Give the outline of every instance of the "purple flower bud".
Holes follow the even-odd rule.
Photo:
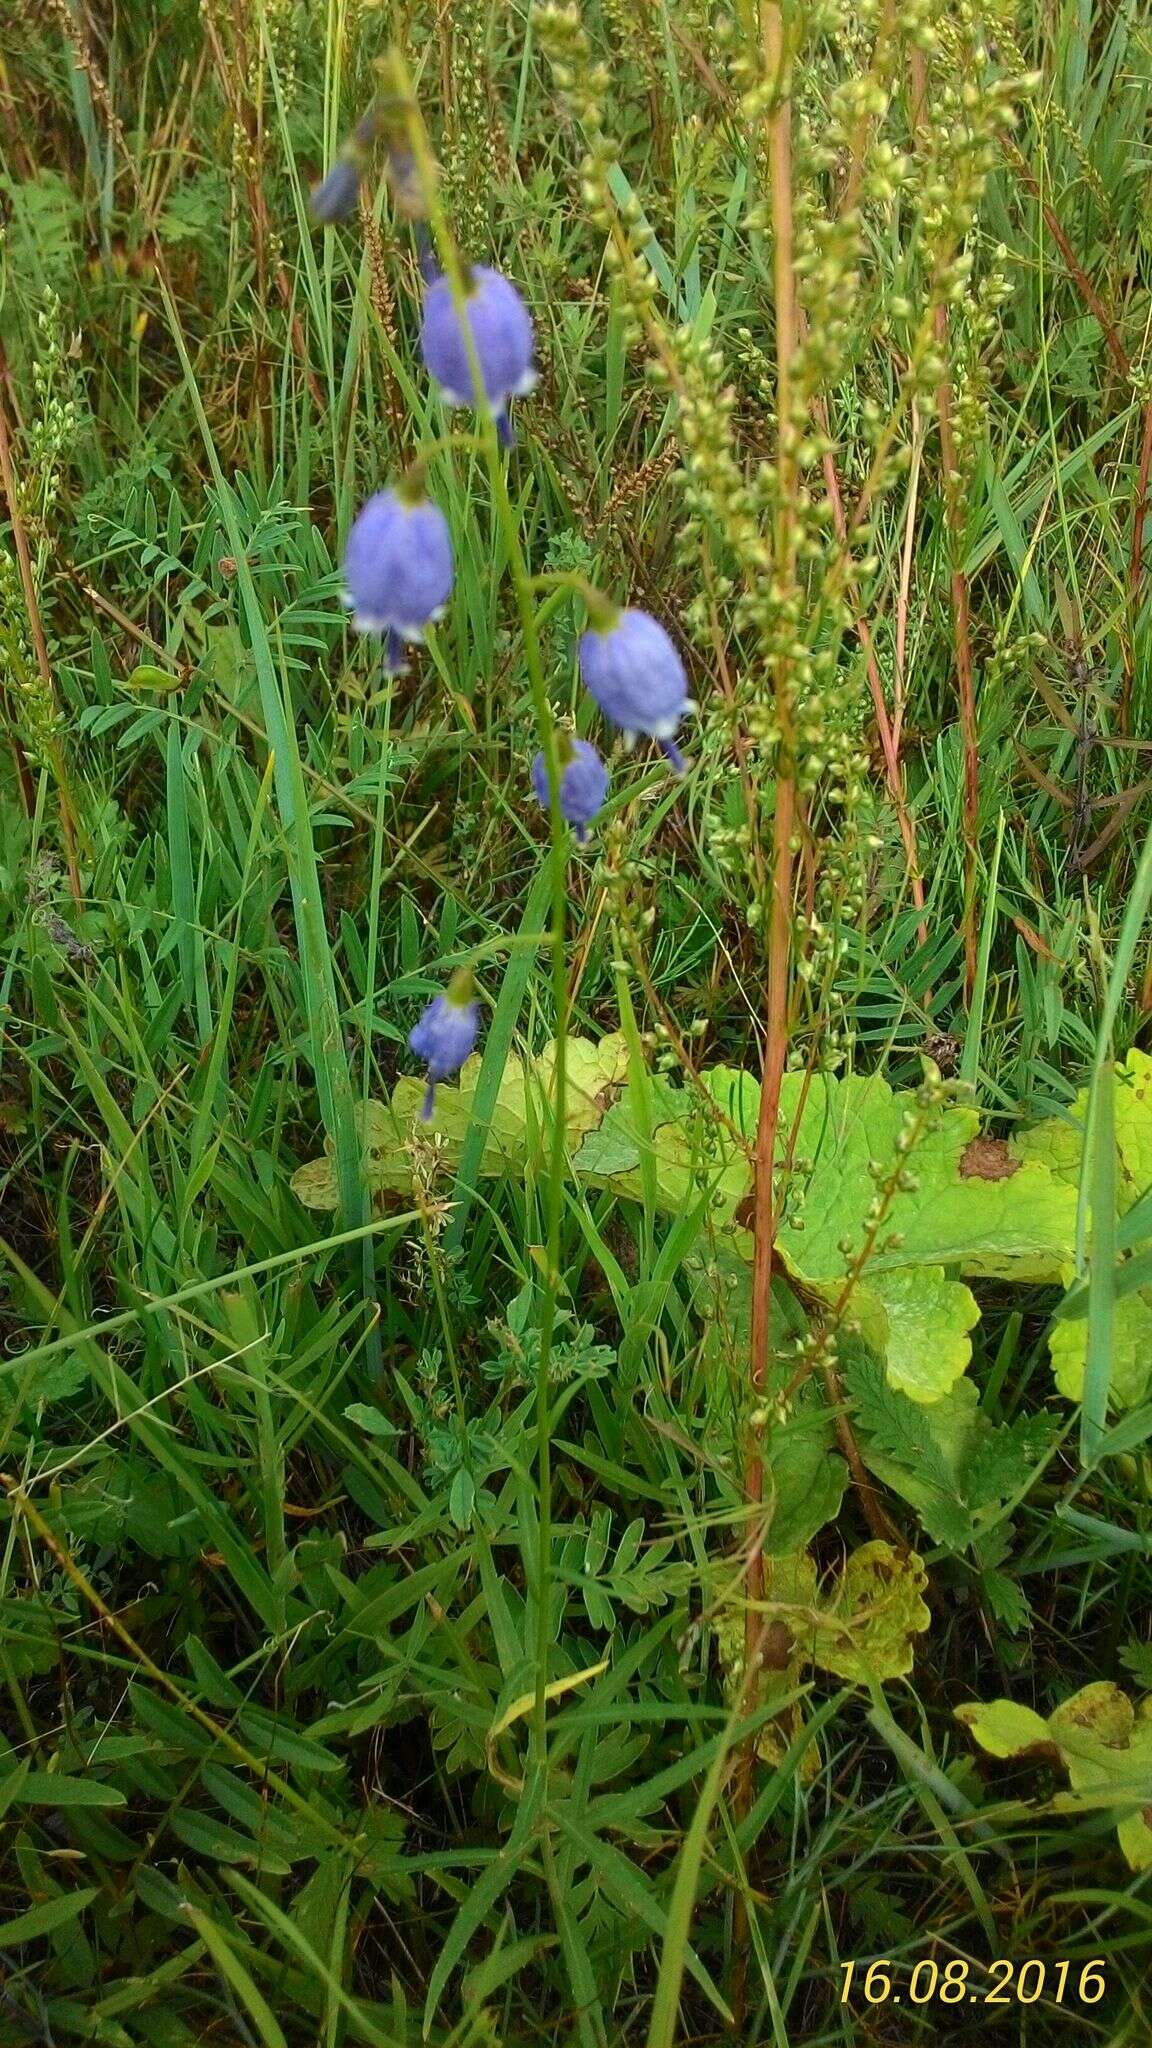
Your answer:
[[[472,1052],[478,1032],[478,1007],[472,996],[473,981],[471,971],[465,968],[453,975],[446,991],[432,1000],[409,1036],[409,1048],[428,1067],[428,1083],[422,1110],[422,1121],[430,1121],[433,1113],[436,1083],[447,1078],[459,1068]]]
[[[575,838],[582,844],[587,838],[586,826],[597,814],[605,801],[609,782],[609,774],[595,747],[586,741],[563,733],[557,741],[560,768],[559,803],[562,816],[575,827]],[[539,803],[546,809],[550,808],[549,778],[545,753],[537,752],[532,764],[531,774],[534,791]]]
[[[310,210],[314,219],[323,224],[331,224],[349,217],[356,208],[359,192],[361,172],[356,161],[347,156],[340,156],[335,162],[322,181],[313,188],[310,197]]]
[[[454,564],[450,533],[442,511],[423,497],[421,487],[408,480],[397,489],[377,493],[365,503],[350,530],[343,565],[346,588],[345,601],[353,611],[353,622],[359,631],[382,634],[386,642],[385,668],[394,673],[403,668],[403,642],[421,640],[426,626],[441,616],[453,587]]]
[[[506,410],[510,399],[531,391],[537,379],[533,364],[534,337],[531,319],[520,293],[506,278],[491,268],[480,266],[471,269],[467,315],[484,395],[504,439],[511,439]],[[424,302],[420,343],[424,362],[445,401],[453,406],[478,402],[462,324],[457,313],[448,279],[440,276],[429,286]]]
[[[686,673],[680,655],[662,625],[641,609],[626,609],[583,633],[578,650],[583,682],[607,718],[624,732],[626,744],[632,745],[638,732],[656,738],[678,774],[684,772],[686,763],[673,739],[682,717],[695,707],[688,694]]]

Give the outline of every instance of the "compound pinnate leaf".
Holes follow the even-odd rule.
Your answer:
[[[960,1379],[948,1395],[932,1405],[913,1402],[891,1384],[878,1360],[863,1354],[848,1359],[844,1381],[853,1402],[862,1455],[870,1470],[916,1509],[930,1539],[960,1553],[972,1545],[1003,1502],[1027,1490],[1050,1443],[1052,1426],[1043,1418],[1024,1417],[1009,1425],[994,1425],[980,1410],[977,1388],[967,1379]]]
[[[1006,1700],[962,1706],[956,1715],[986,1752],[1001,1759],[1031,1754],[1056,1758],[1067,1772],[1073,1792],[1055,1801],[1061,1811],[1073,1813],[1113,1808],[1119,1845],[1133,1871],[1152,1869],[1152,1722],[1147,1703],[1138,1715],[1128,1697],[1108,1680],[1087,1685],[1056,1708],[1046,1720],[1028,1708]]]

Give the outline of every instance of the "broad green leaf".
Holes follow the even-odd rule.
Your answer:
[[[1114,1304],[1110,1390],[1116,1402],[1127,1408],[1143,1401],[1152,1385],[1152,1288],[1119,1297]],[[1062,1320],[1053,1323],[1049,1336],[1049,1349],[1057,1388],[1069,1399],[1077,1402],[1082,1396],[1088,1325],[1082,1320]]]
[[[1058,1182],[1040,1161],[1024,1163],[1000,1141],[981,1139],[977,1112],[951,1105],[919,1137],[907,1159],[914,1185],[892,1196],[878,1240],[850,1297],[850,1313],[870,1346],[884,1357],[893,1382],[920,1402],[940,1400],[965,1370],[971,1353],[969,1333],[979,1314],[972,1294],[943,1269],[1037,1283],[1059,1279],[1073,1250],[1076,1192]],[[783,1081],[781,1127],[790,1133],[798,1171],[776,1245],[792,1275],[833,1302],[866,1240],[868,1213],[876,1188],[871,1162],[891,1170],[917,1098],[894,1093],[881,1078],[786,1075]],[[757,1103],[752,1091],[737,1086],[731,1070],[718,1070],[717,1097],[749,1129]],[[738,1241],[750,1252],[750,1233],[738,1232]]]
[[[1032,1710],[1006,1700],[966,1705],[957,1710],[957,1717],[986,1751],[1000,1759],[1035,1753],[1057,1756],[1068,1774],[1073,1795],[1060,1795],[1055,1803],[1060,1810],[1073,1813],[1104,1807],[1115,1810],[1119,1845],[1133,1871],[1152,1869],[1152,1715],[1147,1701],[1138,1715],[1127,1696],[1108,1680],[1087,1685],[1056,1708],[1046,1721]]]
[[[943,1399],[968,1367],[977,1305],[958,1272],[1039,1284],[1064,1278],[1074,1251],[1076,1188],[1041,1158],[980,1135],[977,1111],[946,1104],[926,1120],[916,1095],[895,1093],[881,1077],[784,1076],[780,1125],[795,1164],[776,1244],[782,1269],[833,1304],[862,1252],[868,1253],[849,1293],[848,1315],[885,1363],[893,1384],[924,1404]],[[706,1070],[691,1088],[654,1073],[646,1081],[646,1127],[638,1129],[630,1092],[615,1099],[628,1074],[626,1041],[619,1035],[601,1040],[569,1039],[566,1128],[576,1174],[630,1200],[644,1200],[647,1186],[664,1212],[684,1216],[707,1208],[712,1242],[726,1234],[733,1252],[749,1261],[753,1242],[742,1209],[752,1185],[750,1151],[759,1112],[759,1085],[752,1075],[725,1066]],[[543,1139],[554,1081],[555,1049],[549,1044],[535,1061],[509,1057],[485,1134],[479,1172],[520,1176]],[[407,1075],[397,1085],[390,1105],[370,1104],[364,1132],[366,1170],[375,1189],[407,1189],[411,1180],[410,1149],[424,1093],[423,1079]],[[458,1086],[440,1085],[432,1128],[448,1167],[456,1162],[470,1126],[481,1061],[475,1057],[464,1066]],[[334,1208],[337,1188],[329,1160],[299,1168],[292,1187],[309,1207]],[[911,1183],[890,1195],[878,1233],[870,1217],[879,1174],[889,1176],[904,1157]],[[910,1122],[917,1140],[907,1152]]]
[[[888,1327],[883,1348],[889,1381],[913,1400],[926,1403],[938,1402],[964,1374],[972,1352],[968,1334],[979,1319],[979,1306],[967,1286],[948,1279],[940,1266],[907,1267],[875,1274],[870,1286],[882,1305]]]
[[[1112,1102],[1116,1158],[1115,1186],[1117,1215],[1126,1217],[1152,1185],[1152,1057],[1135,1048],[1116,1067]],[[1152,1382],[1152,1287],[1116,1293],[1112,1309],[1110,1395],[1117,1404],[1128,1407],[1144,1399]],[[1018,1146],[1025,1157],[1045,1163],[1055,1179],[1073,1191],[1079,1185],[1088,1091],[1082,1090],[1067,1118],[1050,1119],[1021,1135]],[[1062,1319],[1054,1323],[1049,1336],[1049,1349],[1058,1390],[1075,1402],[1082,1398],[1089,1325],[1082,1319]],[[1068,1284],[1074,1276],[1070,1257],[1061,1276]],[[1134,1247],[1143,1252],[1152,1240],[1135,1238]]]
[[[1152,1056],[1134,1047],[1116,1067],[1114,1114],[1117,1157],[1117,1209],[1123,1216],[1152,1184]],[[1016,1145],[1024,1159],[1042,1161],[1056,1178],[1072,1188],[1078,1187],[1088,1090],[1081,1090],[1066,1117],[1049,1119],[1020,1135]]]
[[[945,1107],[935,1127],[922,1135],[907,1159],[915,1186],[894,1196],[887,1211],[880,1244],[866,1267],[869,1285],[879,1271],[915,1265],[957,1266],[961,1271],[1037,1283],[1057,1280],[1074,1242],[1075,1196],[1038,1163],[1024,1165],[1007,1146],[990,1151],[991,1141],[979,1141],[979,1117],[975,1109]],[[783,1256],[800,1278],[820,1280],[843,1274],[864,1243],[867,1212],[875,1190],[870,1161],[891,1169],[914,1096],[894,1093],[880,1077],[817,1078],[803,1095],[805,1076],[786,1075],[781,1109],[785,1129],[796,1129],[795,1154],[813,1163],[779,1235]],[[901,1241],[888,1249],[884,1243],[894,1232]]]
[[[982,1748],[998,1760],[1051,1750],[1051,1741],[1047,1721],[1028,1706],[1000,1698],[987,1704],[964,1705],[956,1710],[956,1717],[969,1731]]]
[[[801,1411],[795,1418],[771,1430],[765,1473],[764,1504],[769,1517],[763,1544],[767,1553],[774,1556],[802,1550],[838,1514],[849,1477],[843,1460],[831,1447],[831,1432],[824,1418]]]

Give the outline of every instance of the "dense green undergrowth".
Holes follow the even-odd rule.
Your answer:
[[[1152,19],[1144,6],[786,8],[649,0],[550,11],[480,0],[445,9],[176,0],[89,10],[53,0],[0,26],[0,1475],[0,2042],[518,2047],[531,2043],[1143,2042],[1152,1926],[1152,1098],[1149,1094],[1149,617],[1144,532],[1152,433],[1147,358]],[[436,232],[513,277],[533,312],[541,374],[509,452],[449,428],[419,365],[420,262],[396,142],[344,227],[318,229],[306,196],[373,95],[398,48],[441,170]],[[699,707],[679,781],[651,748],[613,752],[611,795],[585,848],[555,836],[527,781],[541,714],[607,743],[576,680],[581,579],[656,614],[682,647]],[[421,451],[457,557],[449,610],[399,678],[347,626],[338,564],[355,508]],[[409,1029],[460,965],[475,972],[484,1038],[425,1126]]]

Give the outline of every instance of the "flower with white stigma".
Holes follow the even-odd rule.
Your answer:
[[[562,732],[556,741],[559,770],[559,805],[561,814],[575,829],[575,837],[580,844],[586,841],[588,824],[602,808],[608,791],[609,773],[596,749],[591,743]],[[546,755],[541,751],[536,754],[531,769],[533,789],[539,803],[546,809],[550,809],[550,791]]]
[[[511,398],[528,394],[537,382],[533,361],[534,337],[531,318],[519,292],[504,276],[487,266],[472,267],[466,285],[466,311],[482,392],[477,391],[465,337],[449,280],[441,275],[430,284],[425,296],[420,341],[424,362],[443,399],[452,406],[478,404],[482,395],[493,415],[502,441],[513,439],[507,411]]]
[[[436,1084],[454,1074],[473,1051],[478,1031],[478,1007],[473,995],[473,976],[470,968],[462,968],[453,975],[445,992],[430,1002],[408,1038],[409,1049],[428,1067],[428,1081],[421,1114],[423,1121],[429,1122],[433,1116]]]
[[[682,718],[696,707],[688,693],[687,677],[681,657],[665,629],[652,617],[641,609],[617,609],[598,596],[590,605],[591,623],[578,645],[582,681],[607,718],[623,731],[626,745],[631,746],[640,732],[656,739],[677,773],[685,772],[686,762],[674,740]]]
[[[373,495],[360,510],[349,534],[343,564],[346,603],[353,612],[353,624],[361,632],[383,635],[385,645],[384,666],[386,673],[403,672],[403,643],[422,640],[425,628],[442,616],[453,586],[454,568],[452,544],[447,522],[441,510],[426,498],[420,476],[410,475],[393,488]]]

